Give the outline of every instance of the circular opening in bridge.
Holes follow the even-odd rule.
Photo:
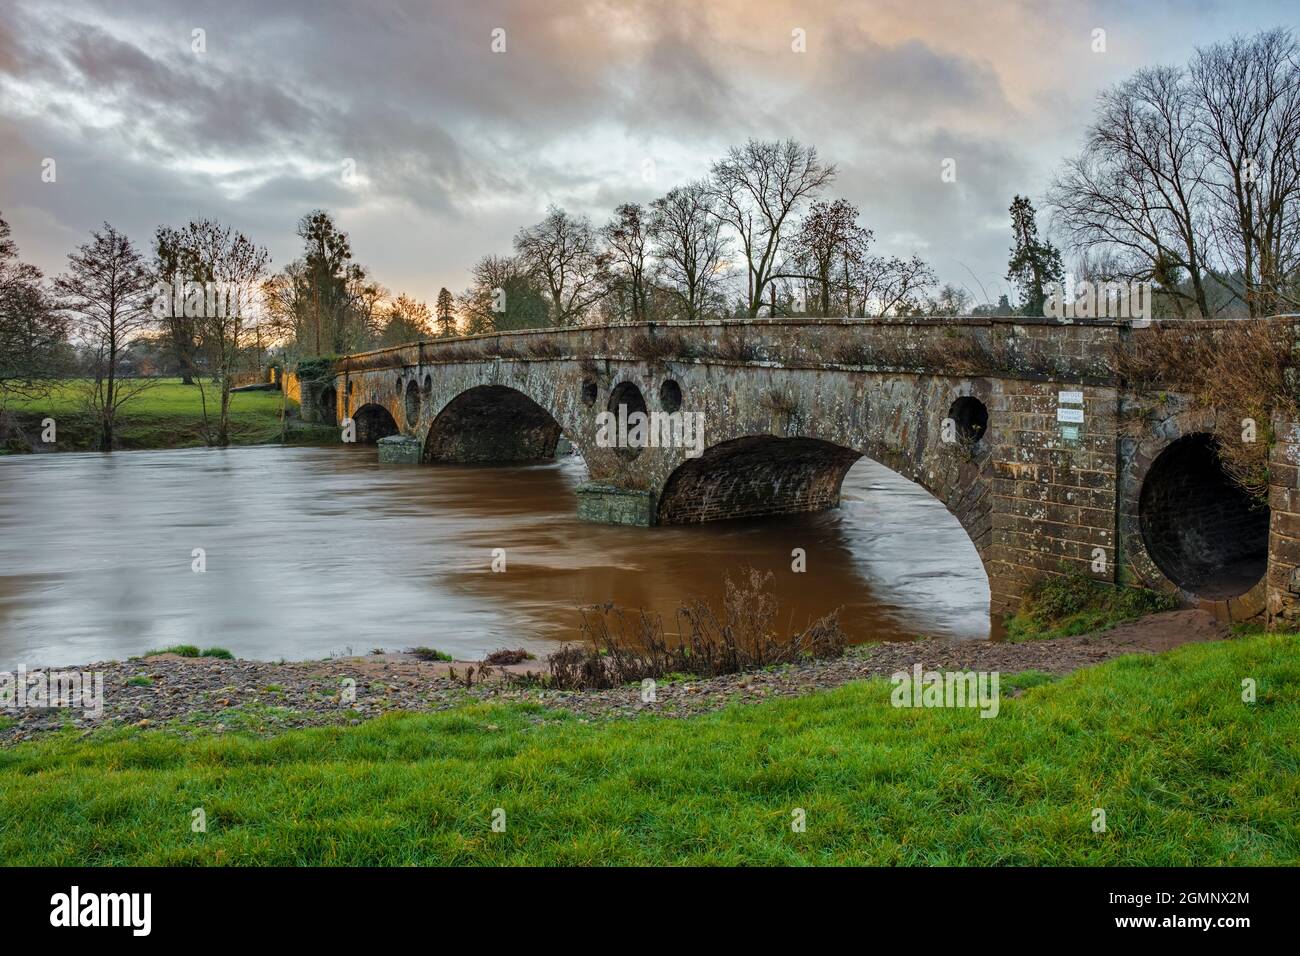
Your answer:
[[[682,404],[682,391],[680,386],[675,380],[666,380],[661,386],[659,395],[661,408],[665,411],[670,413],[678,411]]]
[[[642,440],[648,439],[648,408],[642,392],[634,383],[625,381],[618,384],[611,393],[607,409],[617,417],[617,426],[615,432],[617,437],[616,452],[620,457],[629,460],[636,458],[644,449],[644,445],[625,444],[628,439],[636,439],[637,437],[629,420],[633,414],[638,412],[645,416],[640,433]],[[625,433],[621,427],[625,422],[627,429]]]
[[[395,382],[395,389],[396,393],[400,396],[402,394],[404,385],[401,375],[398,375]]]
[[[405,411],[408,424],[415,424],[418,420],[420,412],[421,400],[420,388],[414,379],[407,386],[405,397]]]
[[[1140,492],[1139,509],[1142,537],[1152,560],[1167,577],[1185,591],[1205,599],[1224,599],[1239,596],[1252,588],[1266,572],[1269,518],[1268,508],[1245,491],[1228,476],[1219,457],[1217,444],[1209,434],[1195,434],[1179,439],[1166,448],[1151,465]]]
[[[426,374],[423,381],[422,390],[422,397],[425,402],[427,402],[431,399],[432,393],[432,379],[431,374]]]
[[[588,379],[584,381],[581,390],[581,396],[583,403],[590,407],[594,405],[598,396],[598,386],[595,380]]]
[[[954,423],[958,437],[969,442],[978,442],[985,434],[988,428],[989,414],[986,406],[978,399],[971,396],[962,396],[955,400],[950,407],[948,416]]]
[[[353,394],[354,390],[354,382],[348,380],[346,387],[346,393],[349,397]]]

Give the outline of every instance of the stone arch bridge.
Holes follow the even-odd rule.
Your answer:
[[[1300,585],[1300,494],[1297,467],[1300,427],[1276,421],[1269,507],[1258,506],[1225,478],[1210,436],[1214,415],[1176,395],[1144,396],[1127,386],[1115,369],[1117,349],[1140,344],[1146,331],[1123,321],[986,318],[946,319],[793,319],[655,323],[524,331],[417,343],[342,357],[322,378],[300,382],[304,418],[337,424],[352,420],[357,442],[381,442],[381,459],[417,463],[533,462],[555,458],[558,448],[581,453],[591,479],[578,490],[580,516],[588,520],[648,526],[820,510],[838,505],[841,480],[856,459],[866,456],[923,486],[961,522],[987,571],[994,620],[1015,607],[1029,582],[1073,569],[1110,583],[1133,583],[1174,593],[1225,618],[1294,619]],[[599,425],[621,406],[629,412],[689,415],[704,428],[699,446],[617,447]]]

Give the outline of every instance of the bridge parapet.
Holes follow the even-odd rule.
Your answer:
[[[547,361],[591,358],[624,361],[667,361],[774,365],[787,368],[843,367],[1105,383],[1114,381],[1114,350],[1127,323],[1112,321],[1061,321],[1048,318],[943,318],[831,319],[744,319],[697,322],[669,322],[527,330],[426,341],[346,356],[335,362],[336,373],[503,359]]]

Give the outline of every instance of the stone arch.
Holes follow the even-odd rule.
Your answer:
[[[1255,501],[1227,475],[1219,459],[1216,441],[1207,433],[1192,433],[1169,444],[1152,462],[1143,479],[1139,499],[1139,517],[1142,540],[1147,552],[1161,573],[1184,593],[1207,601],[1230,601],[1248,593],[1262,582],[1267,569],[1269,510],[1262,502]]]
[[[707,448],[699,458],[688,458],[670,475],[660,496],[657,509],[658,524],[684,524],[744,517],[819,511],[838,505],[841,482],[851,466],[861,457],[859,453],[820,439],[758,435],[728,440]]]
[[[433,420],[425,439],[423,460],[427,462],[538,462],[554,460],[561,427],[549,411],[521,391],[503,385],[478,385],[461,392],[445,405]]]
[[[1244,492],[1227,482],[1219,469],[1211,435],[1218,430],[1215,411],[1174,406],[1161,416],[1154,416],[1140,429],[1133,429],[1120,441],[1119,513],[1121,580],[1175,595],[1228,621],[1248,620],[1263,613],[1266,607],[1266,579],[1268,507],[1263,503],[1252,509],[1241,508]],[[1236,521],[1235,531],[1225,537],[1225,530]],[[1233,542],[1243,547],[1226,547]]]
[[[765,434],[731,439],[709,446],[699,458],[687,459],[674,470],[663,485],[655,507],[657,524],[682,524],[735,518],[815,512],[838,506],[843,480],[853,465],[864,456],[924,488],[957,519],[972,542],[992,586],[992,530],[991,457],[986,451],[961,457],[959,450],[937,452],[955,456],[942,467],[870,441],[851,446],[808,436],[787,437]]]
[[[333,426],[337,424],[337,392],[332,384],[323,387],[319,393],[318,404],[318,413],[320,421],[324,424]]]
[[[352,417],[356,428],[356,440],[357,444],[373,445],[381,438],[399,434],[399,429],[397,423],[390,411],[381,404],[367,403],[358,408]]]
[[[1267,568],[1269,510],[1230,479],[1219,458],[1217,442],[1207,433],[1193,433],[1171,443],[1155,458],[1143,481],[1139,499],[1139,514],[1143,541],[1149,555],[1164,575],[1185,592],[1212,600],[1239,598],[1262,580]]]

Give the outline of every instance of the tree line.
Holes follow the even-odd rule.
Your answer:
[[[1274,315],[1300,307],[1300,50],[1292,33],[1278,28],[1199,49],[1187,64],[1146,68],[1101,95],[1080,154],[1066,162],[1048,193],[1052,226],[1080,256],[1079,275],[1093,279],[1147,281],[1155,286],[1160,313],[1181,318]]]
[[[861,213],[849,200],[822,198],[836,176],[836,167],[821,160],[815,147],[792,140],[750,140],[713,164],[706,178],[675,187],[650,203],[621,203],[604,225],[552,205],[539,223],[518,230],[511,255],[486,255],[472,266],[472,282],[458,303],[466,331],[473,333],[533,327],[613,322],[809,314],[855,316],[925,313],[943,308],[943,295],[926,297],[937,281],[933,269],[918,257],[884,256],[873,251],[874,233],[860,223]]]

